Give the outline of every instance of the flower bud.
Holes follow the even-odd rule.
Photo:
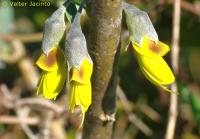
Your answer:
[[[48,54],[52,49],[54,47],[58,46],[60,41],[61,40],[63,35],[65,31],[66,26],[65,23],[65,15],[66,9],[63,5],[57,9],[45,22],[43,37],[42,44],[42,49],[45,54],[48,55]]]
[[[87,47],[86,40],[81,28],[80,22],[80,18],[81,14],[78,12],[75,17],[73,22],[66,37],[66,41],[65,45],[66,51],[66,55],[68,60],[68,64],[69,70],[73,67],[80,69],[80,67],[82,63],[84,58],[88,59],[88,60],[92,65],[93,63],[88,53]]]
[[[141,44],[142,40],[144,36],[148,36],[151,39],[155,41],[158,41],[158,36],[155,30],[147,13],[143,11],[140,10],[133,5],[123,2],[123,9],[125,13],[126,17],[126,21],[128,28],[130,36],[130,41],[137,42],[135,43]]]

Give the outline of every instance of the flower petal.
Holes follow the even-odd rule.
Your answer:
[[[142,44],[142,48],[145,53],[149,55],[156,55],[163,56],[170,50],[168,45],[165,44],[161,42],[160,41],[156,42],[155,41],[150,39],[149,37],[145,36],[143,39]]]
[[[92,98],[91,93],[91,85],[92,84],[88,83],[84,85],[82,85],[82,84],[78,86],[79,92],[78,94],[77,92],[77,105],[80,105],[82,107],[82,111],[85,113],[88,109],[88,108],[91,103],[91,96]]]
[[[64,55],[62,51],[59,47],[54,47],[49,53],[47,56],[43,53],[38,59],[36,63],[36,65],[42,69],[42,70],[49,71],[55,71],[57,70],[59,65],[63,65],[62,64],[64,61]]]
[[[74,67],[70,70],[70,77],[71,75],[70,79],[70,83],[72,81],[80,82],[79,83],[85,84],[90,82],[91,74],[92,74],[93,66],[88,59],[85,58],[82,62],[82,64],[80,68],[80,70]]]
[[[159,53],[161,57],[162,56],[163,56],[167,54],[170,50],[169,46],[161,41],[158,41],[157,45],[160,49]]]
[[[73,114],[76,104],[75,98],[75,94],[76,90],[75,92],[76,88],[76,87],[77,86],[73,85],[73,83],[70,84],[69,93],[69,109]]]
[[[88,109],[89,105],[90,107],[92,97],[91,84],[90,82],[86,83],[87,84],[82,84],[75,81],[71,81],[70,84],[70,91],[69,89],[70,101],[69,110],[73,113],[76,106],[80,106],[82,111],[82,117],[81,122],[79,128],[83,126],[82,125],[84,121],[85,113]]]
[[[37,95],[39,95],[43,93],[43,87],[44,77],[45,71],[41,71],[43,72],[41,73],[40,78],[37,85],[38,86],[37,91]]]
[[[43,94],[45,98],[50,99],[56,98],[56,97],[62,89],[64,85],[66,79],[66,75],[67,71],[64,66],[63,67],[58,70],[59,71],[47,72],[45,73],[43,79],[44,77],[43,82]]]
[[[141,69],[146,78],[151,82],[156,85],[167,85],[173,83],[175,80],[175,78],[171,70],[167,64],[163,59],[162,57],[149,58],[144,56],[138,56],[137,54],[137,56],[139,63]]]
[[[168,45],[167,45],[164,43],[160,41],[156,42],[152,40],[147,37],[143,37],[142,44],[142,46],[139,45],[139,44],[132,42],[133,47],[135,51],[141,55],[149,57],[162,56],[163,56],[170,50]]]
[[[82,112],[86,112],[88,108],[91,103],[91,96],[92,98],[91,91],[91,84],[89,83],[85,84],[81,84],[77,82],[73,81],[70,84],[70,92],[69,90],[70,96],[70,109],[73,113],[75,106],[80,106],[82,108]]]

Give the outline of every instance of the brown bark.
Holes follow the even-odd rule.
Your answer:
[[[91,22],[91,26],[90,31],[88,35],[88,44],[94,64],[94,69],[92,77],[92,103],[86,115],[86,118],[84,124],[83,139],[110,139],[112,134],[113,119],[112,118],[115,113],[115,96],[117,80],[117,76],[116,63],[114,63],[114,60],[117,59],[116,53],[118,48],[120,38],[121,26],[121,0],[92,0],[88,3],[89,9],[89,15]]]

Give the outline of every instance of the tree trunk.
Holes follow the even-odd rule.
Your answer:
[[[111,139],[113,122],[114,120],[116,99],[115,99],[117,80],[117,62],[118,54],[116,53],[118,49],[120,39],[121,25],[121,0],[92,0],[87,3],[89,7],[89,17],[91,21],[90,27],[90,31],[88,35],[87,40],[90,51],[94,64],[94,69],[92,77],[92,103],[87,113],[86,114],[86,118],[84,124],[83,135],[83,139]]]

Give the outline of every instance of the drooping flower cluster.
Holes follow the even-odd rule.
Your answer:
[[[172,92],[164,85],[168,85],[173,83],[175,79],[175,78],[171,70],[167,64],[162,57],[170,50],[168,45],[158,40],[158,36],[148,16],[145,12],[138,9],[132,5],[125,3],[123,3],[123,7],[126,17],[126,21],[129,32],[129,41],[130,41],[132,45],[137,58],[141,70],[145,77],[152,83],[160,87],[169,92]]]
[[[82,32],[80,21],[80,17],[81,13],[77,12],[66,36],[65,54],[59,44],[64,35],[66,31],[65,19],[66,7],[62,6],[57,10],[46,20],[45,25],[43,37],[42,47],[43,53],[39,58],[36,63],[41,70],[42,68],[41,76],[38,85],[37,94],[43,94],[44,97],[48,99],[55,99],[63,88],[66,81],[69,85],[69,110],[73,113],[76,106],[80,106],[82,110],[82,120],[80,125],[81,127],[84,119],[85,113],[88,109],[91,103],[91,84],[90,80],[93,69],[93,63],[88,53],[87,49],[86,40]]]
[[[88,109],[91,103],[92,95],[91,83],[90,79],[93,71],[93,63],[88,52],[87,47],[86,40],[81,28],[80,19],[81,14],[80,12],[81,10],[74,15],[74,19],[68,31],[65,24],[66,6],[62,6],[57,10],[46,20],[44,30],[42,45],[43,54],[39,58],[36,63],[41,70],[41,77],[38,83],[37,94],[43,94],[44,97],[48,99],[56,99],[56,98],[63,88],[65,83],[69,84],[69,110],[73,113],[76,106],[80,106],[82,113],[82,120],[80,125],[82,125],[84,119],[85,113]],[[147,14],[132,5],[123,2],[123,9],[125,13],[126,17],[126,21],[129,32],[129,43],[131,43],[135,54],[138,60],[139,65],[141,70],[147,79],[154,84],[161,87],[167,91],[172,92],[164,85],[168,85],[173,83],[175,79],[173,74],[171,70],[167,64],[162,57],[169,51],[169,46],[158,40],[158,36]],[[63,51],[62,47],[59,46],[61,40],[64,36],[66,31],[65,46],[65,50]]]
[[[42,45],[43,54],[40,56],[36,63],[41,70],[42,68],[42,71],[40,79],[38,83],[38,88],[37,93],[39,94],[43,94],[45,98],[50,99],[55,99],[57,96],[61,91],[64,85],[66,78],[66,74],[67,74],[66,70],[67,64],[66,66],[66,61],[63,53],[60,47],[59,48],[59,43],[65,31],[65,22],[64,18],[66,10],[64,6],[62,6],[59,8],[46,20],[44,29]]]
[[[68,70],[70,74],[69,81],[70,85],[69,89],[70,101],[70,105],[69,107],[71,112],[74,112],[75,106],[80,106],[82,110],[82,118],[81,125],[82,125],[85,114],[88,108],[91,103],[92,95],[91,88],[91,84],[90,80],[93,69],[93,63],[88,53],[87,48],[86,40],[84,35],[82,32],[80,22],[80,18],[81,14],[77,13],[75,16],[74,20],[68,33],[66,37],[66,41],[65,46],[66,50],[66,54],[68,61]]]

